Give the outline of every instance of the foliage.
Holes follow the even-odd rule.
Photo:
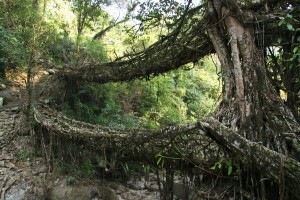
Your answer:
[[[70,186],[70,185],[74,185],[76,181],[77,178],[73,176],[68,176],[66,180],[66,184]]]
[[[6,29],[4,27],[0,26],[0,78],[4,78],[6,69],[12,66],[16,65],[20,62],[21,54],[20,48],[21,44],[17,38],[14,32]]]
[[[62,174],[67,174],[68,176],[65,182],[69,185],[73,185],[76,181],[77,180],[81,178],[91,178],[89,179],[95,178],[96,172],[96,167],[94,163],[93,162],[94,158],[90,155],[89,155],[88,151],[79,149],[77,148],[72,148],[69,153],[72,153],[77,158],[71,162],[67,162],[63,160],[55,160],[54,165],[54,171],[55,171]],[[75,155],[78,154],[80,155]]]
[[[291,45],[292,53],[287,61],[293,62],[294,60],[296,66],[294,67],[300,67],[300,27],[299,29],[300,21],[292,16],[292,11],[291,14],[287,14],[283,19],[281,19],[278,25],[281,26],[285,25],[287,30],[291,32],[294,37],[292,41],[291,40]],[[278,41],[279,44],[282,43],[282,38],[279,38]],[[299,28],[294,28],[294,26],[298,27]],[[292,65],[291,67],[293,67]]]
[[[17,152],[17,156],[19,159],[24,161],[32,158],[33,156],[33,152],[29,150],[21,150]]]
[[[22,70],[26,70],[33,67],[41,56],[42,55],[47,52],[46,44],[53,38],[53,34],[55,34],[53,27],[47,25],[45,22],[32,6],[31,4],[32,2],[28,0],[24,1],[14,1],[6,0],[0,3],[0,11],[5,14],[3,18],[0,19],[0,23],[1,28],[0,32],[1,42],[1,62],[8,67],[13,68],[17,68]]]
[[[0,18],[0,73],[2,78],[5,78],[5,74],[6,70],[14,69],[17,66],[21,65],[24,59],[26,54],[26,50],[24,47],[22,39],[22,35],[26,35],[20,31],[22,28],[23,23],[19,23],[22,17],[20,11],[23,8],[26,13],[26,6],[18,5],[16,2],[8,1],[1,2],[0,3],[0,12],[3,13],[3,17]],[[16,22],[20,24],[19,26],[15,26]]]
[[[51,1],[45,2],[43,11],[40,7],[34,7],[31,0],[21,1],[4,0],[0,2],[0,12],[4,14],[0,19],[0,75],[5,76],[6,69],[18,69],[27,71],[29,67],[33,69],[36,66],[41,63],[47,67],[52,67],[58,65],[72,65],[74,66],[87,60],[106,60],[106,54],[101,41],[91,41],[84,37],[80,39],[80,47],[76,36],[74,42],[74,28],[73,21],[75,18],[68,3],[62,1],[56,2]],[[99,6],[100,3],[109,3],[105,1],[85,1],[85,9],[89,9],[83,26],[88,26],[92,23],[96,26],[96,22],[101,23],[107,19],[107,15]],[[81,1],[74,1],[72,5],[78,9],[83,2]],[[103,13],[97,14],[89,6],[97,7],[98,11]],[[31,72],[35,71],[30,69]]]
[[[152,1],[148,0],[140,4],[140,8],[135,18],[141,22],[141,23],[140,27],[142,31],[144,28],[148,28],[157,26],[161,27],[164,26],[168,29],[172,28],[172,27],[176,26],[176,23],[178,23],[180,17],[184,12],[186,5],[183,4],[173,0],[166,0]]]
[[[208,58],[198,63],[186,66],[181,69],[147,80],[135,80],[128,83],[111,83],[103,85],[83,83],[71,84],[70,98],[65,102],[64,112],[76,119],[92,123],[113,127],[145,127],[156,128],[199,120],[205,116],[214,109],[216,100],[219,94],[219,85],[215,72],[215,67]],[[21,1],[5,0],[5,3],[0,2],[0,11],[5,14],[0,20],[0,61],[8,67],[15,67],[34,75],[36,69],[41,63],[46,68],[69,66],[79,66],[87,62],[103,62],[108,60],[107,49],[104,45],[107,41],[92,41],[90,36],[95,30],[108,23],[108,15],[99,7],[109,1],[74,0],[67,3],[63,1],[48,1],[43,10],[33,8],[31,0]],[[66,162],[62,160],[56,161],[55,170],[68,175],[67,184],[72,185],[80,178],[85,177],[93,178],[97,172],[97,167],[102,166],[102,161],[83,151],[70,146],[72,154],[82,154],[79,162]],[[126,34],[118,34],[123,27],[118,26],[118,30],[113,31],[107,38],[114,42],[117,37],[122,37],[121,45],[112,42],[112,46],[117,46],[120,52],[130,48],[130,52],[140,51],[152,44],[160,37],[157,33],[166,33],[167,29],[156,27],[138,32],[134,29]],[[158,10],[148,13],[154,20],[146,25],[150,26],[156,23],[167,23],[171,28],[178,18],[178,14],[183,12],[183,7],[172,1],[161,1],[167,6],[172,6],[167,10]],[[119,166],[127,176],[138,172],[136,163],[125,163],[119,162],[110,164]],[[29,159],[31,154],[22,150],[18,155],[22,159]],[[152,6],[158,8],[156,4],[150,2],[147,6]],[[170,158],[161,155],[161,160]],[[145,170],[149,170],[146,165]]]
[[[176,158],[178,157],[173,157],[167,156],[162,154],[162,152],[159,152],[159,153],[155,155],[156,160],[157,158],[156,165],[159,166],[164,167],[164,163],[165,164],[167,160],[182,160],[182,158],[180,157]]]
[[[73,105],[65,104],[66,114],[77,119],[92,123],[96,123],[107,126],[120,127],[134,127],[139,126],[155,128],[173,125],[188,122],[193,122],[203,118],[209,114],[215,107],[217,99],[219,95],[219,85],[212,61],[206,58],[201,65],[197,64],[194,68],[186,69],[185,68],[156,77],[150,80],[136,80],[129,83],[111,83],[103,85],[91,84],[82,86],[74,96],[75,102]]]
[[[110,0],[71,0],[72,4],[72,8],[75,13],[76,13],[77,17],[77,31],[78,35],[81,35],[85,27],[92,29],[93,29],[93,23],[97,22],[100,16],[102,18],[106,18],[108,17],[106,13],[106,12],[101,9],[101,5],[108,5],[110,2]]]
[[[300,28],[298,28],[300,24],[300,20],[298,16],[297,9],[291,8],[287,14],[283,15],[281,19],[278,24],[278,27],[282,29],[282,31],[279,35],[277,42],[274,46],[268,47],[267,64],[268,73],[277,91],[281,96],[284,100],[294,115],[297,120],[300,120],[299,115],[299,106],[300,78],[299,74],[300,60]]]
[[[100,41],[90,40],[86,40],[82,45],[84,50],[87,55],[87,60],[92,60],[103,61],[101,62],[107,61],[107,57],[106,50],[102,42]]]
[[[216,82],[211,81],[212,73],[208,73],[201,81],[200,73],[207,73],[199,68],[194,68],[189,71],[182,69],[147,81],[137,80],[130,83],[115,83],[102,86],[94,84],[87,84],[74,87],[71,102],[66,102],[65,109],[67,114],[77,119],[108,126],[125,127],[145,126],[154,128],[192,121],[204,116],[213,108],[214,100],[218,94]],[[93,30],[98,22],[107,20],[107,16],[100,6],[110,2],[106,1],[75,0],[70,2],[71,9],[66,11],[67,15],[72,17],[68,21],[64,18],[56,4],[48,2],[42,17],[41,12],[35,12],[31,6],[31,1],[27,0],[24,4],[7,0],[8,4],[2,8],[3,11],[10,10],[5,18],[10,17],[11,21],[4,20],[5,24],[0,30],[1,48],[2,61],[6,63],[11,60],[23,69],[37,65],[41,60],[46,66],[65,65],[77,66],[87,61],[103,61],[107,60],[106,50],[101,41],[92,41],[83,34],[79,41],[77,37],[71,38],[75,27],[69,25],[74,17],[71,11],[76,14],[77,24],[77,35],[82,34],[85,27]],[[139,51],[153,43],[157,35],[145,30],[145,35],[136,39],[135,34],[124,35],[124,41],[120,49],[125,49],[131,46],[134,51]],[[169,16],[169,22],[182,11],[182,7],[175,10],[156,10]],[[149,2],[141,6],[159,7],[154,3]],[[175,6],[176,2],[166,2],[166,6]],[[62,4],[64,9],[68,8],[68,4]],[[16,27],[15,24],[23,24]],[[62,19],[56,18],[61,15]],[[9,29],[3,27],[10,27]]]
[[[122,127],[126,126],[128,127],[132,127],[136,124],[135,119],[136,120],[132,113],[124,113],[127,111],[123,111],[120,104],[117,100],[121,94],[118,93],[123,85],[121,83],[117,89],[116,84],[111,84],[101,85],[93,84],[95,85],[86,85],[80,88],[77,94],[74,95],[75,102],[72,108],[70,104],[66,104],[65,107],[67,115],[74,117],[74,118],[92,123],[96,123],[101,124],[107,126]]]
[[[227,175],[230,176],[232,175],[236,177],[237,176],[238,176],[239,171],[239,167],[235,162],[234,160],[230,160],[230,159],[227,160],[223,158],[222,159],[214,164],[215,165],[210,168],[213,170],[220,170],[224,169],[225,170]]]

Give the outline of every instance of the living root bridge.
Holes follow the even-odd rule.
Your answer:
[[[139,160],[147,162],[154,162],[155,155],[160,152],[164,152],[165,155],[180,158],[179,160],[188,160],[194,163],[199,163],[199,156],[202,150],[199,141],[206,144],[213,141],[207,141],[208,137],[203,137],[203,133],[201,133],[200,124],[196,123],[179,126],[174,126],[158,130],[134,129],[110,128],[86,123],[70,119],[66,117],[62,114],[48,107],[34,107],[34,117],[40,127],[45,128],[50,136],[59,136],[77,141],[79,141],[87,147],[91,147],[95,150],[101,150],[105,149],[108,152],[114,152],[126,160]],[[183,153],[174,152],[173,145]]]
[[[271,150],[261,144],[247,140],[232,130],[223,125],[214,118],[210,118],[205,122],[200,122],[178,126],[173,126],[163,129],[158,130],[138,129],[129,129],[111,128],[90,124],[69,119],[60,113],[47,107],[34,107],[34,116],[39,126],[47,129],[48,133],[83,141],[85,146],[92,146],[99,149],[107,148],[116,150],[121,153],[120,155],[127,160],[139,160],[147,162],[153,162],[155,155],[159,152],[165,152],[168,157],[177,158],[178,161],[190,162],[197,165],[201,165],[204,163],[203,156],[204,149],[202,149],[204,143],[211,144],[210,138],[231,152],[239,156],[246,158],[248,162],[254,163],[257,169],[263,172],[267,177],[280,184],[284,178],[287,188],[295,199],[300,199],[300,163],[292,158]],[[205,162],[213,158],[214,150],[212,147],[211,153]],[[171,147],[176,146],[176,151]],[[188,135],[188,139],[183,138]]]

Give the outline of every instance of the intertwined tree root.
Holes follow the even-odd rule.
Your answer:
[[[223,146],[224,148],[238,156],[245,158],[275,182],[279,183],[283,177],[288,188],[293,191],[294,198],[300,199],[300,192],[298,187],[300,183],[300,163],[292,158],[271,150],[261,144],[247,140],[212,117],[205,122],[200,122],[178,126],[173,126],[163,129],[158,130],[136,129],[130,129],[110,128],[77,121],[67,118],[63,114],[44,106],[34,108],[34,117],[38,124],[40,126],[47,130],[48,134],[52,134],[74,139],[78,141],[82,141],[85,146],[92,146],[98,149],[114,149],[119,152],[120,157],[130,160],[137,160],[155,163],[155,155],[160,152],[164,152],[166,157],[174,158],[178,159],[178,163],[192,163],[196,165],[202,165],[206,162],[207,163],[210,159],[215,160],[213,153],[216,148],[216,143]],[[203,153],[209,145],[211,153],[204,157]]]

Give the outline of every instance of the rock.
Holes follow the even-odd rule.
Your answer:
[[[159,186],[158,186],[156,181],[154,182],[150,182],[146,184],[146,188],[150,191],[152,191],[155,192],[153,191],[158,192],[159,190]]]
[[[0,135],[1,137],[4,133],[4,131],[0,131]]]
[[[19,107],[17,106],[14,107],[13,108],[12,106],[11,111],[15,111],[14,112],[19,110]]]
[[[2,107],[4,102],[2,101],[4,101],[3,97],[0,97],[0,109]]]
[[[7,191],[6,191],[4,200],[41,200],[45,199],[45,196],[43,188],[39,187],[36,187],[34,183],[29,181],[28,182],[24,182],[13,186]]]
[[[151,182],[152,181],[156,182],[157,176],[155,173],[149,173],[147,176],[147,180]]]
[[[0,168],[0,175],[4,175],[4,172],[8,169],[4,168]]]
[[[130,180],[127,182],[128,186],[133,189],[138,190],[146,189],[145,188],[145,179],[143,178],[141,178],[141,180],[136,179]]]
[[[56,73],[58,70],[54,69],[49,69],[47,70],[48,74],[50,74],[51,75]]]
[[[5,166],[10,169],[15,169],[16,167],[14,163],[10,162],[8,162],[8,164],[7,162]]]
[[[190,187],[184,184],[180,183],[174,183],[173,186],[174,195],[178,198],[176,199],[187,200],[189,199],[190,191],[191,191]]]
[[[13,160],[15,158],[11,155],[6,155],[2,157],[4,158],[2,159],[7,160]]]
[[[9,103],[10,102],[16,101],[17,99],[13,94],[13,93],[6,89],[7,90],[4,90],[0,91],[0,97],[3,97],[3,105],[5,105]]]
[[[46,166],[44,165],[39,165],[41,166],[34,167],[33,171],[32,169],[32,174],[34,175],[43,174],[41,173],[46,173],[48,170]]]
[[[7,86],[6,85],[1,83],[0,86],[0,90],[6,89]]]
[[[48,199],[51,200],[71,199],[74,200],[88,200],[92,199],[97,200],[95,199],[102,200],[117,200],[117,197],[115,193],[110,189],[109,188],[99,184],[93,184],[89,183],[89,184],[84,183],[84,181],[78,181],[73,185],[67,185],[66,182],[67,179],[63,179],[55,182],[55,186],[52,187],[51,190],[48,195]]]
[[[38,173],[46,173],[48,171],[47,167],[43,165],[44,166],[42,166],[38,169]]]

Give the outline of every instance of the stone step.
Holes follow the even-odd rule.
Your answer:
[[[7,125],[5,126],[10,125],[16,123],[13,121],[15,120],[7,120],[0,123],[3,125]]]
[[[8,104],[4,105],[0,108],[0,110],[4,110],[16,108],[16,110],[21,107],[24,103],[23,101],[18,101],[14,102],[9,102]]]

